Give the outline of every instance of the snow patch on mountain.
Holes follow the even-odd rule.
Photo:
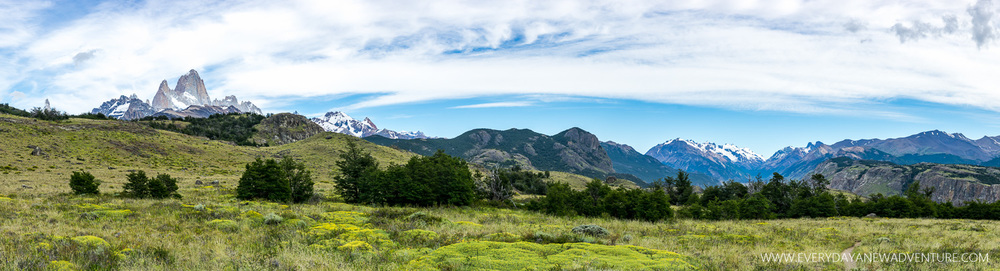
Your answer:
[[[357,137],[365,137],[377,135],[392,139],[405,139],[428,138],[424,133],[417,131],[412,132],[404,131],[399,132],[386,129],[379,129],[369,118],[365,118],[362,122],[351,117],[343,112],[337,111],[327,113],[322,117],[312,118],[311,120],[320,126],[326,131],[340,133],[350,135]]]
[[[755,164],[764,162],[764,157],[747,148],[741,148],[732,144],[719,145],[711,142],[700,143],[690,140],[678,138],[663,143],[666,145],[676,142],[682,142],[704,153],[712,153],[720,155],[725,158],[734,163],[745,164]]]

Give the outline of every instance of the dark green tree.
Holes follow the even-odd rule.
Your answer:
[[[352,141],[350,141],[346,152],[340,155],[341,160],[336,163],[340,170],[340,174],[334,177],[337,191],[346,203],[357,203],[362,202],[362,189],[369,190],[373,186],[367,183],[372,182],[371,178],[365,178],[376,176],[373,172],[378,170],[378,161],[369,153],[362,150]]]
[[[280,163],[272,159],[263,160],[259,158],[246,165],[246,169],[239,182],[237,189],[237,198],[245,200],[254,199],[264,199],[277,202],[293,202],[298,203],[303,202],[311,198],[313,193],[311,175],[304,167],[304,165],[295,162],[286,156]]]
[[[69,184],[74,194],[80,195],[85,194],[92,194],[94,195],[99,194],[99,188],[101,181],[96,179],[93,175],[88,172],[82,171],[79,172],[75,171],[71,175]]]
[[[146,198],[149,194],[148,185],[149,179],[144,171],[138,170],[139,171],[134,171],[127,174],[127,182],[123,186],[122,196],[134,198]]]

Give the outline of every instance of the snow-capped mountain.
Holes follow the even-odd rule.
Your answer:
[[[386,129],[382,129],[374,134],[391,139],[407,139],[424,138],[428,138],[423,132],[417,131],[395,131]]]
[[[92,109],[91,113],[94,114],[100,113],[110,118],[121,119],[136,119],[151,115],[158,112],[147,103],[138,98],[135,94],[128,97],[123,95],[116,99],[113,99],[103,103],[100,107]]]
[[[249,101],[240,102],[235,96],[228,96],[221,100],[213,100],[209,97],[204,82],[196,71],[192,69],[186,74],[179,78],[176,85],[176,89],[171,89],[166,80],[162,81],[152,101],[143,101],[134,94],[130,97],[122,96],[104,103],[101,107],[93,109],[92,113],[102,113],[109,117],[127,120],[138,119],[149,116],[162,115],[176,118],[189,116],[196,117],[207,117],[213,114],[221,114],[237,112],[264,114],[259,108]]]
[[[711,142],[700,143],[690,140],[677,138],[663,143],[664,145],[679,142],[687,145],[703,153],[717,155],[729,162],[742,165],[756,165],[763,162],[764,158],[747,148],[741,148],[732,144],[719,145]]]
[[[708,142],[703,143],[677,138],[653,147],[646,154],[671,167],[687,171],[701,172],[720,180],[735,180],[742,181],[755,174],[752,170],[760,167],[764,162],[764,158],[748,149],[729,144],[720,145]]]
[[[327,131],[351,135],[357,137],[366,137],[374,135],[378,135],[392,139],[402,139],[429,138],[420,131],[410,132],[405,131],[399,132],[386,129],[380,129],[367,117],[362,121],[356,120],[343,112],[337,111],[327,113],[322,117],[312,118],[311,120],[322,127]]]

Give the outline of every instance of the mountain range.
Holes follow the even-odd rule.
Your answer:
[[[91,113],[96,114],[100,113],[111,118],[126,120],[140,119],[149,116],[165,116],[173,118],[194,117],[204,118],[214,114],[241,113],[249,113],[264,114],[257,106],[248,101],[240,102],[236,96],[227,96],[221,100],[212,100],[209,95],[204,83],[197,72],[193,69],[179,78],[174,89],[170,88],[166,80],[162,81],[152,101],[139,99],[137,95],[121,96],[103,103],[100,107],[92,109]]]
[[[317,124],[326,131],[351,135],[357,137],[366,137],[376,135],[392,139],[406,139],[429,138],[423,133],[418,131],[414,132],[403,131],[399,132],[393,130],[383,129],[380,130],[367,116],[362,122],[357,120],[340,111],[326,113],[323,117],[312,118],[311,121]]]
[[[646,154],[655,158],[666,165],[687,171],[705,173],[718,180],[733,180],[742,181],[760,174],[766,176],[775,172],[793,179],[803,179],[820,164],[831,158],[844,157],[860,160],[884,161],[904,165],[923,163],[952,164],[963,164],[993,166],[1000,165],[1000,137],[985,137],[975,140],[970,139],[959,133],[950,133],[934,130],[900,138],[880,139],[845,140],[829,145],[819,142],[808,143],[805,147],[787,147],[778,151],[766,160],[748,150],[729,145],[720,146],[712,143],[696,143],[690,140],[674,139],[651,148]]]
[[[439,150],[444,150],[447,154],[461,157],[473,163],[491,167],[507,167],[517,165],[523,168],[545,171],[560,171],[573,173],[593,178],[603,179],[610,177],[629,180],[641,185],[666,177],[676,176],[677,170],[639,153],[629,146],[609,141],[603,143],[594,135],[582,129],[574,127],[554,135],[549,136],[526,129],[493,130],[489,129],[475,129],[451,139],[438,138],[432,139],[392,139],[377,135],[365,137],[369,142],[401,149],[424,155],[430,155]],[[691,176],[692,182],[699,184],[711,184],[712,177],[696,173]]]

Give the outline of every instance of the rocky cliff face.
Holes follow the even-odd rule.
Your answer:
[[[180,118],[190,117],[199,118],[206,118],[212,115],[219,114],[240,113],[244,113],[236,108],[231,106],[227,107],[200,105],[192,105],[182,110],[166,109],[157,112],[151,115],[152,117],[165,116],[173,119]]]
[[[103,114],[110,118],[129,120],[136,119],[151,115],[157,111],[147,103],[141,100],[134,94],[128,97],[123,95],[118,98],[104,102],[99,108],[95,108],[90,112],[93,114]]]
[[[846,158],[834,158],[821,163],[812,173],[824,174],[831,183],[830,188],[850,191],[856,194],[865,196],[877,193],[881,193],[885,195],[897,195],[902,193],[906,187],[915,181],[919,181],[922,187],[934,187],[935,191],[932,195],[932,199],[939,202],[950,202],[961,204],[967,201],[977,201],[992,202],[1000,200],[1000,169],[996,168],[968,165],[952,165],[923,163],[911,165],[899,165],[887,162],[864,160],[854,160]]]
[[[271,116],[265,119],[259,124],[254,126],[257,131],[253,136],[251,140],[260,145],[266,144],[271,146],[287,144],[308,138],[320,133],[325,132],[323,128],[301,115],[286,113],[279,113]]]
[[[115,118],[127,120],[138,119],[149,116],[166,116],[174,118],[187,116],[196,117],[205,117],[215,114],[223,114],[235,112],[240,113],[249,113],[264,114],[257,106],[247,101],[241,102],[234,96],[228,96],[222,100],[211,100],[207,92],[204,82],[196,71],[192,69],[186,74],[179,78],[176,85],[176,89],[171,89],[165,79],[161,82],[151,102],[145,102],[137,98],[134,94],[125,101],[121,98],[106,102],[100,107],[93,110],[95,114],[99,112]]]

